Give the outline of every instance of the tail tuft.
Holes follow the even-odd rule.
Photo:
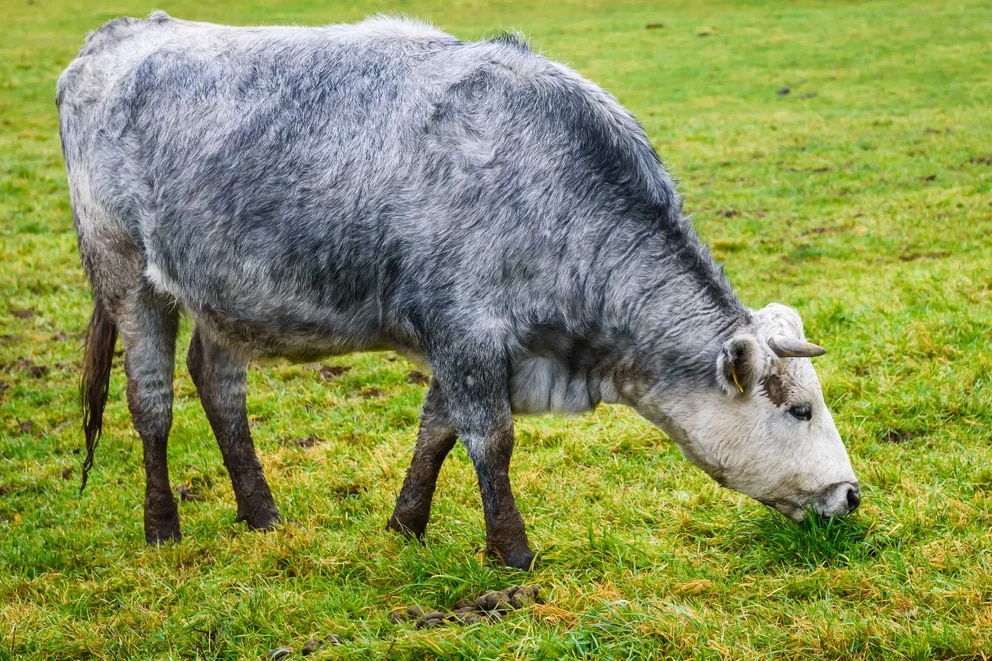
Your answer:
[[[103,414],[108,395],[110,376],[118,330],[115,323],[99,300],[97,298],[87,333],[80,391],[84,433],[86,441],[86,456],[83,463],[80,493],[85,489],[89,471],[93,466],[95,450],[102,431]]]

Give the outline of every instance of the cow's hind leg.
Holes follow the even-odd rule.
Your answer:
[[[264,475],[250,435],[246,405],[247,364],[205,336],[198,327],[194,331],[187,356],[187,364],[209,422],[216,437],[231,480],[237,504],[237,521],[244,521],[252,529],[269,529],[279,522],[279,513]]]
[[[146,284],[126,294],[118,324],[125,348],[125,369],[127,376],[127,399],[133,423],[142,440],[146,478],[146,493],[144,509],[145,536],[148,543],[157,544],[181,538],[178,510],[169,482],[167,458],[167,445],[172,419],[173,383],[178,312],[174,303],[155,294]]]
[[[454,426],[448,414],[444,396],[436,379],[432,379],[424,405],[414,455],[392,515],[386,528],[422,539],[428,520],[439,471],[445,458],[452,448],[457,438]]]

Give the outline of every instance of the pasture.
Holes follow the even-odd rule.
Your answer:
[[[424,658],[977,659],[992,656],[992,100],[992,6],[978,1],[827,3],[452,2],[166,2],[150,6],[131,0],[4,0],[0,41],[0,659],[156,658],[187,659],[297,658],[324,641],[308,658]],[[535,572],[506,569],[485,558],[482,511],[474,471],[463,449],[457,447],[442,469],[425,546],[384,530],[410,458],[426,381],[419,369],[391,353],[352,355],[304,365],[254,364],[249,373],[249,411],[253,436],[285,524],[265,535],[236,524],[230,482],[185,366],[179,361],[169,457],[186,539],[151,549],[143,540],[141,443],[128,418],[121,361],[116,360],[103,436],[86,492],[78,494],[83,447],[78,406],[78,367],[91,301],[75,245],[54,107],[54,82],[88,32],[117,15],[145,16],[156,7],[183,18],[244,25],[349,22],[381,10],[419,16],[466,40],[518,29],[538,51],[568,64],[615,95],[639,119],[679,186],[701,236],[723,263],[740,297],[754,309],[776,300],[800,309],[808,336],[829,352],[814,362],[862,487],[862,507],[849,519],[794,525],[756,502],[720,487],[682,457],[675,446],[632,411],[609,406],[576,418],[518,418],[511,477],[537,558]],[[501,615],[431,626],[400,616],[410,607],[450,613],[461,600],[521,585],[537,586],[540,598]]]

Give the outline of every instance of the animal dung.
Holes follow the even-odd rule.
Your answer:
[[[451,612],[435,611],[425,611],[418,606],[412,605],[403,610],[389,615],[394,624],[412,620],[415,629],[431,628],[447,624],[460,624],[467,625],[483,621],[487,622],[500,619],[503,615],[517,609],[525,608],[542,602],[538,586],[529,586],[513,586],[500,591],[488,591],[475,599],[462,599],[458,601]]]

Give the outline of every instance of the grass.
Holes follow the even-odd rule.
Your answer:
[[[143,543],[141,447],[127,417],[122,369],[114,372],[103,440],[87,492],[78,495],[81,449],[76,381],[90,297],[75,249],[53,99],[54,81],[87,32],[117,14],[145,15],[154,7],[127,0],[9,0],[0,29],[0,569],[0,659],[162,658],[251,659],[283,646],[299,651],[308,638],[337,634],[343,645],[323,647],[313,658],[433,658],[974,659],[992,656],[992,300],[992,7],[982,2],[617,3],[429,2],[163,2],[158,5],[177,16],[238,24],[340,22],[387,9],[422,16],[466,39],[517,28],[538,48],[605,86],[638,116],[680,184],[688,208],[745,301],[755,308],[775,299],[800,308],[810,336],[830,350],[816,365],[862,486],[863,506],[849,519],[794,526],[751,500],[720,488],[682,458],[665,438],[630,411],[608,407],[578,418],[521,418],[512,477],[539,563],[531,575],[497,567],[483,557],[483,521],[473,470],[461,448],[444,465],[426,547],[408,543],[383,529],[409,460],[424,387],[401,358],[382,353],[325,360],[335,371],[282,364],[252,367],[248,390],[253,433],[286,524],[273,534],[253,534],[235,524],[231,488],[187,373],[180,367],[170,453],[173,482],[197,497],[180,505],[186,539],[154,550]],[[418,630],[388,617],[409,604],[449,610],[458,599],[521,583],[539,584],[546,603],[510,613],[499,622]]]

